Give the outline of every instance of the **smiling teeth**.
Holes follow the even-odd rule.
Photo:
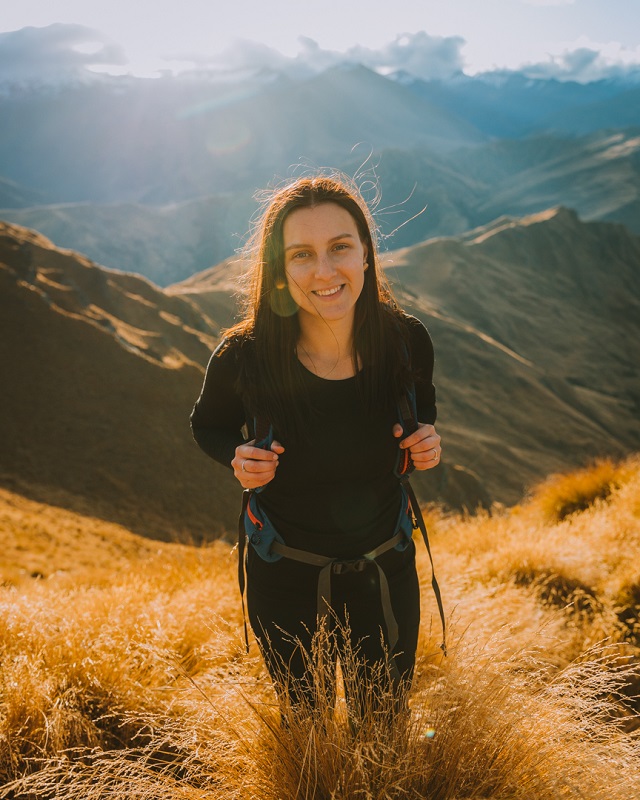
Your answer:
[[[342,287],[342,285],[339,286],[332,289],[324,290],[317,290],[313,293],[319,296],[330,296],[338,292]]]

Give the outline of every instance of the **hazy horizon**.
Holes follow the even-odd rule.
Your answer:
[[[199,69],[234,70],[266,68],[277,69],[307,68],[316,71],[343,60],[358,61],[383,72],[402,68],[421,78],[447,77],[458,72],[472,74],[499,69],[522,70],[531,76],[590,81],[640,67],[640,4],[617,0],[605,4],[596,0],[489,0],[481,6],[469,0],[454,0],[447,4],[399,0],[380,13],[373,13],[361,3],[310,2],[303,5],[289,0],[276,0],[267,7],[250,0],[241,0],[223,8],[187,0],[180,4],[159,4],[143,0],[135,5],[116,0],[108,5],[64,0],[52,6],[39,0],[29,0],[4,9],[0,30],[0,79],[77,70],[149,76]]]

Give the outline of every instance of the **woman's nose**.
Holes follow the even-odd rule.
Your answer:
[[[335,272],[334,264],[328,254],[318,255],[315,273],[316,277],[325,279],[332,276]]]

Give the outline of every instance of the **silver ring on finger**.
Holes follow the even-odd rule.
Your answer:
[[[434,447],[433,451],[434,453],[433,460],[437,460],[436,461],[439,459],[439,455],[436,449]]]
[[[241,466],[241,470],[244,472],[246,472],[245,466],[247,459],[244,459],[242,462]]]

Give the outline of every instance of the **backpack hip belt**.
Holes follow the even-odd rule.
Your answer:
[[[398,626],[392,608],[387,577],[377,561],[377,557],[392,549],[402,542],[405,537],[403,532],[398,532],[393,537],[357,559],[342,560],[320,555],[285,545],[277,541],[273,542],[271,548],[273,552],[290,559],[321,568],[318,578],[317,599],[318,616],[320,621],[327,620],[331,610],[331,578],[333,574],[339,575],[351,572],[361,572],[371,564],[375,565],[378,572],[382,607],[387,636],[387,648],[392,653],[398,641]]]

